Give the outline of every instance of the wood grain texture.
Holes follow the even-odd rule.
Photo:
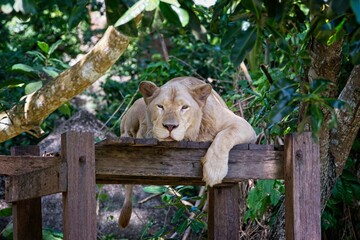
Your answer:
[[[224,239],[229,240],[238,240],[239,238],[240,223],[239,214],[239,188],[237,183],[228,185],[216,186],[209,189],[209,199],[208,222],[208,239],[213,240],[213,239],[220,240]]]
[[[6,156],[0,155],[0,175],[10,176],[14,175],[18,175],[46,168],[60,163],[61,161],[60,157],[51,157],[29,156]]]
[[[92,133],[66,132],[68,133],[63,134],[61,143],[63,160],[67,165],[67,179],[68,185],[67,192],[63,193],[63,205],[64,209],[63,213],[64,217],[64,227],[63,231],[65,240],[73,240],[78,239],[95,240],[97,231],[96,224],[96,198],[95,167],[94,137]]]
[[[312,141],[311,133],[304,133],[300,135],[288,135],[285,139],[285,180],[285,221],[286,239],[291,240],[304,240],[311,239],[316,240],[321,239],[321,231],[320,182],[320,161],[319,146]]]
[[[40,197],[56,193],[63,192],[67,191],[67,181],[66,176],[67,172],[66,163],[58,163],[53,166],[39,170],[19,175],[11,176],[6,179],[7,182],[5,192],[5,200],[8,202],[13,202],[21,200],[32,199],[30,198]]]
[[[42,240],[42,221],[41,202],[41,198],[34,198],[28,200],[20,201],[13,203],[12,207],[13,209],[13,234],[14,240],[32,239],[37,240]],[[38,146],[27,146],[23,148],[21,147],[11,147],[11,155],[39,155],[40,151]],[[8,186],[6,183],[6,189]]]
[[[96,145],[96,172],[98,182],[107,183],[114,183],[119,181],[125,183],[160,184],[204,184],[202,181],[202,166],[200,160],[206,153],[208,145],[207,143],[179,142],[147,146],[143,144],[139,146],[114,142],[112,143]],[[261,148],[260,147],[256,150],[249,150],[249,145],[237,145],[230,151],[229,158],[229,171],[223,182],[237,182],[243,179],[253,178],[260,179],[284,179],[283,166],[283,152],[274,150],[273,146],[270,151],[269,147]],[[196,148],[192,147],[196,144]]]

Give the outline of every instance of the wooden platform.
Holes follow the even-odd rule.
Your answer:
[[[16,213],[22,212],[21,218],[25,219],[24,215],[32,216],[41,214],[41,208],[34,208],[32,213],[30,205],[34,205],[34,200],[50,194],[62,192],[64,196],[64,239],[96,239],[95,184],[100,183],[114,184],[122,183],[168,185],[203,185],[201,160],[211,143],[207,142],[159,142],[155,139],[141,139],[123,138],[109,139],[93,145],[93,134],[87,133],[70,132],[62,135],[62,151],[59,156],[47,157],[36,156],[30,147],[12,149],[13,155],[26,155],[24,156],[0,156],[0,174],[8,176],[6,182],[6,201],[13,202]],[[225,213],[231,213],[236,212],[238,199],[237,182],[243,179],[285,179],[286,191],[286,221],[287,225],[286,234],[288,239],[320,239],[320,184],[319,149],[317,145],[313,143],[310,134],[306,133],[298,136],[294,135],[287,136],[285,140],[285,148],[269,145],[257,145],[251,144],[237,145],[229,153],[229,171],[222,184],[209,189],[209,202],[208,231],[209,239],[238,239],[238,214],[233,215],[231,222]],[[21,229],[22,223],[20,219],[14,226],[14,233],[15,239],[22,239],[22,236],[34,236],[30,239],[39,239],[39,226],[28,229]]]

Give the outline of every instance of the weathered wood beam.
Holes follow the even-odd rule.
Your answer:
[[[42,216],[41,197],[15,202],[12,204],[13,214],[13,236],[14,240],[31,239],[38,240],[42,239]],[[25,147],[17,146],[11,148],[11,154],[14,155],[35,155],[35,156],[40,154],[40,150],[38,146],[27,146]]]
[[[63,193],[63,224],[64,240],[75,240],[79,239],[90,240],[97,239],[96,216],[96,190],[95,169],[94,134],[87,132],[68,132],[61,135],[61,154],[63,162],[67,164],[67,191]]]
[[[321,194],[320,187],[320,158],[319,145],[314,143],[310,133],[303,133],[300,135],[292,134],[285,137],[285,159],[286,163],[285,178],[285,223],[286,239],[291,240],[314,239],[321,239],[321,211],[320,198]]]
[[[15,175],[20,175],[25,173],[34,171],[42,169],[53,166],[60,163],[61,161],[60,157],[51,157],[29,156],[8,156],[0,155],[0,175],[10,176]]]
[[[53,166],[31,172],[19,175],[11,176],[6,179],[5,200],[8,202],[12,202],[34,198],[67,191],[67,187],[66,170],[67,172],[66,164],[62,163],[56,163]]]
[[[108,142],[96,146],[96,167],[97,181],[103,183],[114,183],[121,182],[125,183],[154,184],[196,184],[203,185],[202,176],[202,166],[200,160],[205,154],[210,143],[194,143],[188,142],[166,143],[159,143],[151,142],[148,147],[144,141],[140,143],[132,140],[127,142],[122,141],[120,142]],[[237,182],[243,179],[253,178],[260,179],[284,179],[284,174],[283,151],[274,150],[274,146],[247,145],[237,145],[230,151],[229,158],[229,172],[223,182]]]

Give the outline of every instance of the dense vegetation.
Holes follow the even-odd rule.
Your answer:
[[[360,71],[356,66],[360,64],[360,2],[355,0],[311,1],[307,2],[299,1],[244,0],[238,1],[218,0],[214,6],[207,7],[196,1],[159,0],[121,1],[57,1],[31,0],[14,2],[9,0],[0,3],[0,53],[2,61],[0,71],[0,112],[5,112],[17,105],[23,104],[23,96],[35,91],[69,67],[78,56],[87,52],[101,36],[107,26],[101,24],[101,16],[106,14],[108,23],[117,26],[118,30],[134,38],[127,51],[106,75],[96,91],[83,93],[93,99],[94,105],[91,110],[115,133],[119,133],[119,118],[134,98],[140,97],[137,93],[138,83],[143,80],[153,81],[160,85],[176,76],[191,75],[210,82],[226,101],[231,109],[249,120],[256,130],[262,143],[282,143],[281,137],[288,133],[306,130],[312,131],[314,139],[327,148],[322,153],[329,151],[331,156],[324,154],[322,162],[328,171],[337,173],[322,178],[322,187],[329,186],[321,193],[324,209],[322,220],[323,235],[330,239],[356,239],[360,237],[360,216],[355,214],[360,199],[359,170],[360,137],[356,134],[360,126],[359,109],[359,77],[352,90],[356,96],[352,100],[340,95],[352,80],[352,74],[360,75]],[[257,181],[248,193],[247,206],[242,228],[246,232],[249,226],[266,225],[261,236],[277,236],[275,225],[279,226],[283,188],[282,181]],[[167,188],[144,188],[151,193],[163,193],[162,198],[166,204],[175,206],[178,210],[173,222],[175,227],[171,229],[160,229],[155,236],[170,236],[174,231],[181,235],[189,225],[195,232],[201,233],[206,226],[200,206],[190,210],[199,214],[191,221],[186,219],[185,207],[178,197],[170,194]],[[71,101],[46,118],[41,127],[45,133],[40,139],[25,133],[0,144],[0,154],[8,154],[10,146],[24,144],[36,144],[56,127],[57,123],[69,118],[82,107]],[[339,141],[330,130],[336,127],[350,137],[349,143],[344,143],[345,160],[334,157],[337,165],[328,165],[332,156],[330,141]],[[199,200],[193,190],[179,187],[179,191],[192,201]],[[349,125],[340,117],[347,114],[355,120]],[[254,233],[250,237],[260,236]]]

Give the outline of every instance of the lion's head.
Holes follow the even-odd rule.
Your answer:
[[[147,120],[149,132],[147,133],[147,137],[154,137],[161,141],[177,141],[186,140],[195,141],[198,137],[203,114],[202,110],[208,97],[212,91],[211,85],[207,84],[203,84],[192,86],[191,85],[177,84],[165,85],[160,88],[151,82],[144,81],[140,84],[139,89],[143,96],[147,107]]]

